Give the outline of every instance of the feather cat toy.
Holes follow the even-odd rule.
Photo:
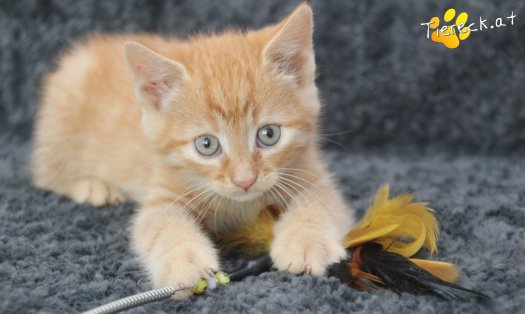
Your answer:
[[[342,282],[357,289],[371,291],[383,288],[399,293],[404,292],[419,294],[431,294],[448,299],[463,300],[476,299],[487,300],[488,296],[472,290],[461,287],[455,284],[459,276],[456,266],[449,263],[417,258],[413,258],[425,246],[431,255],[437,252],[437,241],[439,234],[437,221],[433,214],[433,209],[429,208],[426,203],[413,203],[414,195],[408,194],[389,199],[389,185],[384,185],[377,192],[373,202],[361,220],[347,233],[344,243],[350,257],[330,266],[327,275],[339,278]],[[276,207],[268,207],[260,213],[256,221],[238,230],[221,233],[218,237],[217,241],[222,249],[228,252],[241,252],[249,256],[259,256],[259,258],[249,261],[245,265],[229,274],[217,272],[211,280],[202,280],[194,287],[189,287],[196,295],[220,285],[226,285],[233,281],[238,281],[250,275],[256,275],[270,270],[272,266],[268,253],[273,236],[272,231],[273,224],[280,214],[280,209]],[[85,313],[112,313],[143,304],[167,298],[179,290],[172,287],[166,287],[123,299],[92,310]]]
[[[384,288],[399,292],[435,294],[442,297],[455,299],[488,298],[483,294],[455,285],[459,275],[457,268],[453,264],[417,258],[412,258],[425,246],[431,255],[437,252],[437,241],[439,234],[438,224],[431,208],[425,203],[413,203],[414,195],[408,194],[389,199],[390,186],[384,185],[378,191],[373,202],[363,217],[345,237],[345,246],[351,257],[338,263],[332,264],[327,274],[339,278],[343,283],[361,290],[373,290]],[[276,208],[269,208],[261,213],[257,221],[237,231],[223,233],[219,237],[222,248],[231,251],[241,251],[248,255],[258,255],[269,251],[272,233],[272,226],[279,213]]]

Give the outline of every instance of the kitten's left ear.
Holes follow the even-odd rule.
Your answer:
[[[310,6],[306,3],[302,3],[282,22],[276,26],[277,32],[263,50],[263,61],[273,67],[282,74],[290,78],[301,87],[313,82],[315,77],[315,65],[312,36],[313,34],[313,14]]]

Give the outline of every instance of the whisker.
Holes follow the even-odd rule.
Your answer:
[[[311,182],[301,177],[297,176],[287,173],[281,173],[282,176],[287,177],[291,181],[297,184],[299,184],[298,183],[291,180],[289,178],[293,178],[299,180],[300,180],[308,184],[319,192],[320,192],[321,196],[328,197],[325,190],[321,188],[318,184]]]
[[[279,181],[275,183],[276,186],[280,188],[285,193],[295,202],[299,204],[300,203],[298,198],[289,191],[288,191],[286,187],[281,184],[282,182]]]
[[[225,198],[221,196],[219,198],[219,202],[216,207],[214,215],[213,226],[214,224],[214,229],[216,232],[217,228],[217,220],[218,212],[222,210],[222,209],[226,207],[223,205],[225,202]]]
[[[282,209],[286,209],[286,204],[284,200],[278,198],[278,197],[276,193],[277,191],[274,190],[274,187],[272,187],[269,191],[270,195],[271,193],[271,198],[276,202],[279,207],[280,205]]]
[[[342,148],[347,152],[351,152],[350,149],[341,143],[331,139],[330,139],[322,136],[318,137],[323,141],[327,141],[335,144]]]
[[[216,192],[215,194],[214,192],[212,195],[208,197],[207,201],[203,204],[203,207],[208,209],[209,208],[213,208],[215,207],[213,203],[217,196]]]
[[[302,186],[296,182],[288,180],[288,182],[281,181],[282,184],[289,187],[289,188],[293,188],[296,192],[300,193],[300,197],[304,197],[310,204],[313,203],[318,203],[312,207],[315,211],[319,211],[320,210],[323,203],[320,197],[316,195],[313,193],[307,193],[305,189],[303,188],[302,192],[297,188],[291,185],[291,183],[298,184],[296,185]],[[312,192],[311,190],[308,191]],[[280,178],[283,179],[285,178]]]
[[[190,191],[184,192],[183,190],[183,194],[182,195],[175,193],[172,191],[165,191],[163,192],[168,192],[170,198],[173,195],[179,196],[175,198],[170,202],[164,205],[162,208],[164,210],[173,205],[187,195],[205,186],[205,184],[198,184],[188,187],[185,191],[188,190]]]
[[[205,209],[201,206],[203,202],[205,202],[209,196],[210,197],[214,192],[210,189],[208,189],[201,193],[196,197],[192,199],[193,204],[191,209],[197,212],[196,223],[199,223],[206,213]]]
[[[303,197],[307,198],[306,195],[305,188],[301,185],[297,183],[282,177],[281,177],[279,182],[284,186],[294,190],[291,192],[295,192],[296,193],[298,197]],[[300,189],[292,185],[291,183],[297,184],[300,188]]]
[[[354,129],[350,129],[334,133],[318,133],[319,135],[324,136],[332,136],[343,135],[353,133],[357,131],[358,129],[356,128],[352,128]]]
[[[322,178],[317,174],[312,172],[305,169],[295,168],[286,167],[283,167],[278,169],[279,170],[283,170],[298,171],[303,172],[309,174],[318,179]]]

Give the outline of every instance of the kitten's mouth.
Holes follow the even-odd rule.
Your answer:
[[[233,194],[228,197],[232,200],[239,202],[246,202],[251,201],[263,195],[263,193],[259,191],[241,191],[243,192],[238,192]]]

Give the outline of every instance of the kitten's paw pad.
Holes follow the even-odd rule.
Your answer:
[[[460,45],[460,42],[466,39],[470,36],[470,29],[467,25],[468,14],[465,12],[460,13],[456,18],[456,10],[450,7],[445,13],[443,17],[444,22],[450,22],[455,16],[455,25],[447,25],[443,27],[439,27],[440,25],[440,19],[436,16],[430,20],[431,24],[429,25],[430,29],[435,29],[432,33],[431,37],[432,41],[440,43],[451,49],[456,48]]]
[[[113,204],[121,202],[126,199],[120,190],[113,186],[101,180],[94,178],[86,178],[77,181],[72,187],[69,195],[76,203],[89,203],[97,207],[112,203]]]
[[[150,270],[156,287],[172,286],[178,288],[189,288],[176,293],[172,298],[179,299],[187,298],[193,294],[191,290],[202,278],[207,279],[215,275],[213,273],[219,269],[219,264],[217,255],[214,249],[199,248],[195,247],[181,249],[177,249],[159,258]]]
[[[341,243],[333,236],[319,232],[297,231],[282,232],[274,239],[271,249],[271,256],[276,267],[282,271],[288,271],[294,274],[304,273],[319,276],[324,275],[327,267],[331,264],[337,262],[346,257],[346,252]]]

